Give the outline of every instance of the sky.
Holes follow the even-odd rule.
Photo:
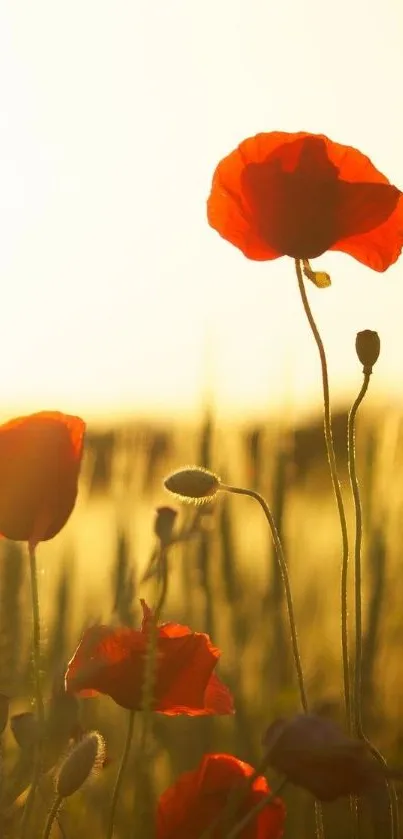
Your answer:
[[[3,0],[0,9],[0,278],[2,293],[0,387],[2,416],[45,408],[65,410],[91,418],[149,415],[196,415],[208,397],[220,412],[242,416],[284,410],[304,410],[316,405],[321,395],[318,355],[302,311],[291,259],[252,263],[208,227],[206,202],[215,165],[243,139],[261,131],[313,131],[362,150],[394,184],[403,189],[403,124],[402,115],[403,55],[403,6],[400,0],[342,0],[331,5],[321,0],[168,0],[70,0],[69,4],[47,0]],[[383,348],[371,384],[374,396],[389,402],[403,398],[403,258],[383,275],[371,271],[344,254],[324,254],[314,265],[333,276],[330,290],[307,289],[328,353],[331,388],[336,399],[354,397],[361,384],[361,369],[354,352],[355,332],[368,328],[379,331]]]

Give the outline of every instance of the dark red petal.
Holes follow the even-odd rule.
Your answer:
[[[400,195],[396,208],[389,218],[374,229],[368,232],[350,236],[337,241],[330,249],[347,253],[368,267],[379,272],[384,272],[399,258],[403,245],[403,196]]]
[[[225,684],[223,684],[216,674],[212,673],[205,692],[204,700],[206,712],[217,714],[230,714],[235,713],[234,703],[232,695],[230,691]]]
[[[174,709],[187,708],[186,714],[205,713],[205,692],[218,657],[216,651],[209,643],[207,636],[200,634],[194,634],[177,638],[160,637],[158,644],[158,648],[160,655],[157,680],[157,711],[175,713]]]

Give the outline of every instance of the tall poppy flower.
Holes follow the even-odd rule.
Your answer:
[[[208,635],[191,631],[188,627],[173,623],[165,623],[158,626],[154,710],[169,715],[186,714],[192,716],[233,713],[233,702],[230,692],[215,674],[214,670],[221,652],[213,646]],[[68,666],[66,674],[66,690],[88,696],[99,693],[109,695],[118,705],[131,710],[141,709],[142,690],[150,625],[152,614],[142,599],[143,619],[140,631],[125,627],[95,626],[86,630]]]
[[[272,132],[259,134],[245,140],[219,163],[215,171],[208,203],[208,221],[223,237],[236,246],[249,258],[255,260],[270,260],[286,255],[299,259],[316,258],[328,250],[343,251],[376,271],[384,271],[399,257],[403,244],[403,196],[401,191],[389,183],[388,179],[375,168],[369,158],[354,148],[333,142],[325,136],[302,132],[294,133]]]
[[[157,812],[157,839],[198,839],[201,835],[225,810],[230,793],[238,787],[240,791],[240,803],[237,817],[240,819],[270,793],[266,779],[259,775],[243,795],[244,782],[253,775],[254,771],[250,765],[229,754],[206,754],[197,769],[182,774],[175,783],[159,797]],[[275,798],[246,826],[239,839],[278,839],[282,836],[285,818],[285,808],[281,799]],[[222,836],[222,825],[217,824],[217,828],[213,835],[214,839]]]
[[[0,533],[7,538],[18,541],[28,541],[33,545],[53,538],[65,525],[74,507],[77,495],[78,479],[82,456],[85,424],[81,418],[57,412],[41,412],[14,419],[0,426]]]

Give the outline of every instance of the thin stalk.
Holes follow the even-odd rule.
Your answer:
[[[359,485],[356,468],[355,445],[355,425],[357,412],[368,390],[371,371],[365,371],[362,386],[350,411],[348,419],[348,465],[350,480],[354,503],[355,519],[354,577],[355,591],[355,660],[354,689],[352,697],[352,708],[353,730],[355,735],[364,741],[373,755],[383,768],[387,766],[386,762],[382,755],[367,737],[363,729],[362,718],[362,579],[361,558],[363,529],[362,520],[362,509]],[[385,779],[389,800],[391,824],[391,835],[392,839],[399,836],[399,818],[397,797],[392,780]]]
[[[368,389],[370,377],[370,373],[365,373],[363,383],[359,393],[350,411],[348,419],[348,464],[350,480],[354,503],[355,517],[354,577],[355,589],[355,659],[354,690],[352,694],[352,707],[353,733],[358,736],[362,735],[362,697],[361,693],[362,671],[362,599],[361,560],[362,538],[362,510],[358,480],[356,471],[355,448],[355,422],[358,409]]]
[[[341,597],[341,628],[342,650],[344,693],[347,725],[351,732],[351,708],[348,639],[348,606],[347,591],[349,550],[347,525],[340,483],[338,475],[333,440],[331,418],[329,383],[326,356],[323,343],[310,307],[305,288],[300,260],[296,259],[295,265],[299,289],[305,313],[318,349],[321,367],[324,405],[324,430],[326,446],[332,482],[338,510],[342,539]]]
[[[37,569],[35,547],[28,543],[29,558],[30,566],[32,612],[33,620],[33,656],[35,691],[35,697],[36,711],[38,723],[39,739],[36,749],[35,763],[32,782],[24,808],[21,824],[21,839],[25,839],[27,835],[27,829],[41,775],[42,767],[42,758],[44,735],[45,718],[41,682],[40,657],[41,638],[40,635],[40,619],[38,586]]]
[[[232,493],[248,496],[256,500],[262,508],[268,522],[272,535],[276,556],[278,561],[285,590],[286,602],[290,626],[293,653],[299,688],[301,704],[304,712],[308,712],[308,705],[301,662],[298,641],[292,596],[287,566],[281,542],[272,513],[265,499],[257,492],[253,490],[221,484],[219,489]]]
[[[167,546],[161,542],[160,549],[159,563],[161,572],[161,588],[157,603],[152,615],[149,632],[149,636],[146,654],[144,678],[142,689],[141,706],[143,713],[143,722],[140,739],[138,760],[139,776],[138,781],[139,789],[144,789],[144,783],[148,772],[147,749],[147,740],[150,730],[155,694],[157,645],[158,641],[158,623],[165,604],[168,588],[168,569]],[[142,814],[144,824],[146,824],[148,812]],[[145,801],[148,809],[147,796],[140,796],[140,800]],[[136,832],[136,818],[133,823]],[[136,803],[139,798],[134,798]]]
[[[50,839],[52,828],[55,821],[57,817],[58,812],[62,802],[62,798],[59,796],[57,796],[54,801],[48,816],[44,831],[42,835],[42,839]]]
[[[130,751],[132,741],[135,716],[135,711],[131,710],[129,713],[127,731],[124,747],[118,772],[113,792],[108,826],[106,835],[108,839],[112,839],[116,810],[120,792],[122,780],[127,763]]]
[[[227,833],[224,839],[235,839],[241,834],[244,829],[266,806],[270,805],[282,790],[287,782],[284,778],[278,785],[276,789],[263,798]]]

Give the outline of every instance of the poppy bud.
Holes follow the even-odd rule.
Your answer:
[[[363,365],[363,372],[369,375],[372,371],[372,368],[379,356],[380,352],[380,339],[377,332],[370,330],[365,330],[358,333],[356,339],[356,350],[358,358]]]
[[[2,734],[7,724],[9,711],[9,699],[5,694],[0,694],[0,737]]]
[[[36,745],[39,739],[39,732],[38,723],[34,715],[30,712],[26,712],[12,716],[10,722],[11,730],[18,745],[22,750],[26,750],[30,749]]]
[[[290,782],[307,790],[321,801],[333,801],[340,797],[351,795],[359,795],[373,790],[384,778],[386,774],[372,756],[363,742],[348,737],[336,723],[329,719],[310,714],[304,714],[288,719],[279,719],[268,728],[263,739],[268,764],[285,776]]]
[[[105,746],[104,738],[96,730],[86,735],[84,739],[74,747],[67,755],[62,762],[57,775],[56,782],[56,790],[57,794],[60,798],[64,798],[68,797],[81,788],[93,771],[102,768],[104,760]]]
[[[187,503],[200,504],[207,503],[213,500],[220,488],[220,480],[218,476],[212,472],[202,467],[194,466],[179,470],[173,473],[165,479],[164,484],[165,488]]]
[[[156,516],[154,524],[154,532],[164,546],[171,544],[174,524],[178,514],[174,508],[167,506],[162,506],[156,509]]]

